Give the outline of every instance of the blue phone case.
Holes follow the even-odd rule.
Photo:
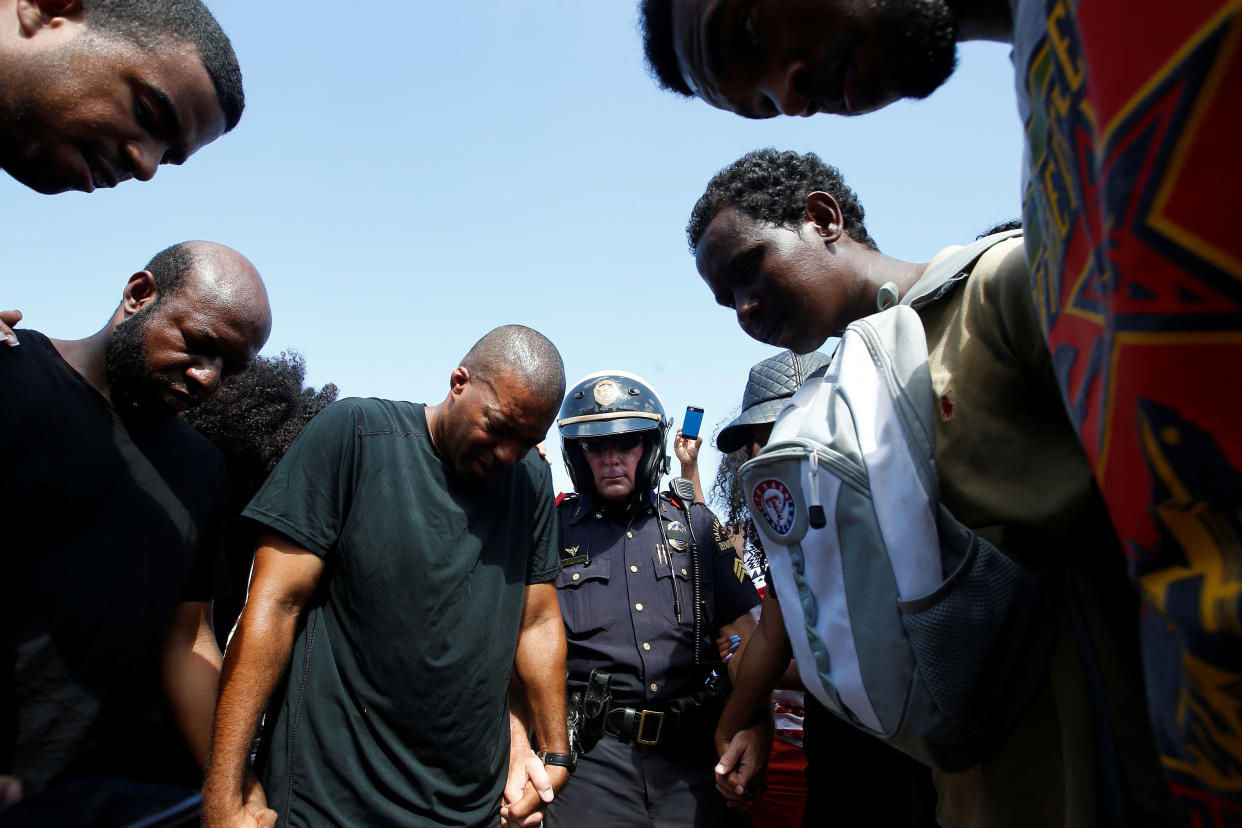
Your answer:
[[[681,431],[683,436],[690,439],[698,438],[698,436],[704,412],[687,407]]]

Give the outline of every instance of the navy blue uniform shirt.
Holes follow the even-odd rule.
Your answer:
[[[653,707],[702,688],[712,665],[694,665],[690,532],[684,511],[666,498],[649,493],[643,505],[624,516],[606,510],[589,495],[566,496],[557,508],[562,568],[556,584],[567,636],[570,681],[585,682],[593,668],[611,673],[614,705]],[[698,542],[702,574],[702,592],[705,604],[703,661],[719,662],[715,640],[718,629],[738,619],[759,603],[759,597],[718,520],[703,503],[692,505],[693,537]]]

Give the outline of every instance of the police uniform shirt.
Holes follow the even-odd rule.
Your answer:
[[[558,510],[562,570],[557,580],[558,596],[565,624],[568,647],[568,670],[571,680],[585,682],[594,668],[611,674],[613,703],[625,706],[653,706],[700,689],[711,667],[694,664],[691,535],[682,508],[650,492],[644,505],[627,516],[614,516],[588,495],[565,497]],[[714,641],[718,629],[742,616],[759,603],[759,597],[718,520],[704,504],[692,505],[693,535],[699,546],[704,613],[704,662],[719,661]]]

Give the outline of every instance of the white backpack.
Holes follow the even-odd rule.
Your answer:
[[[935,453],[934,400],[923,325],[917,313],[904,303],[849,325],[829,365],[809,378],[777,419],[767,448],[740,469],[753,518],[761,534],[792,647],[805,688],[833,712],[928,765],[944,771],[962,770],[980,761],[1009,728],[1037,688],[1052,638],[1041,616],[1047,592],[1042,574],[1029,572],[956,520],[940,503]],[[1002,238],[992,236],[960,252],[925,276],[905,300],[933,301],[967,272],[983,251]]]

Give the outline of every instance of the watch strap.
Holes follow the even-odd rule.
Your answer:
[[[574,771],[576,764],[576,757],[572,754],[553,753],[541,751],[536,754],[544,764],[563,767],[570,773]]]

